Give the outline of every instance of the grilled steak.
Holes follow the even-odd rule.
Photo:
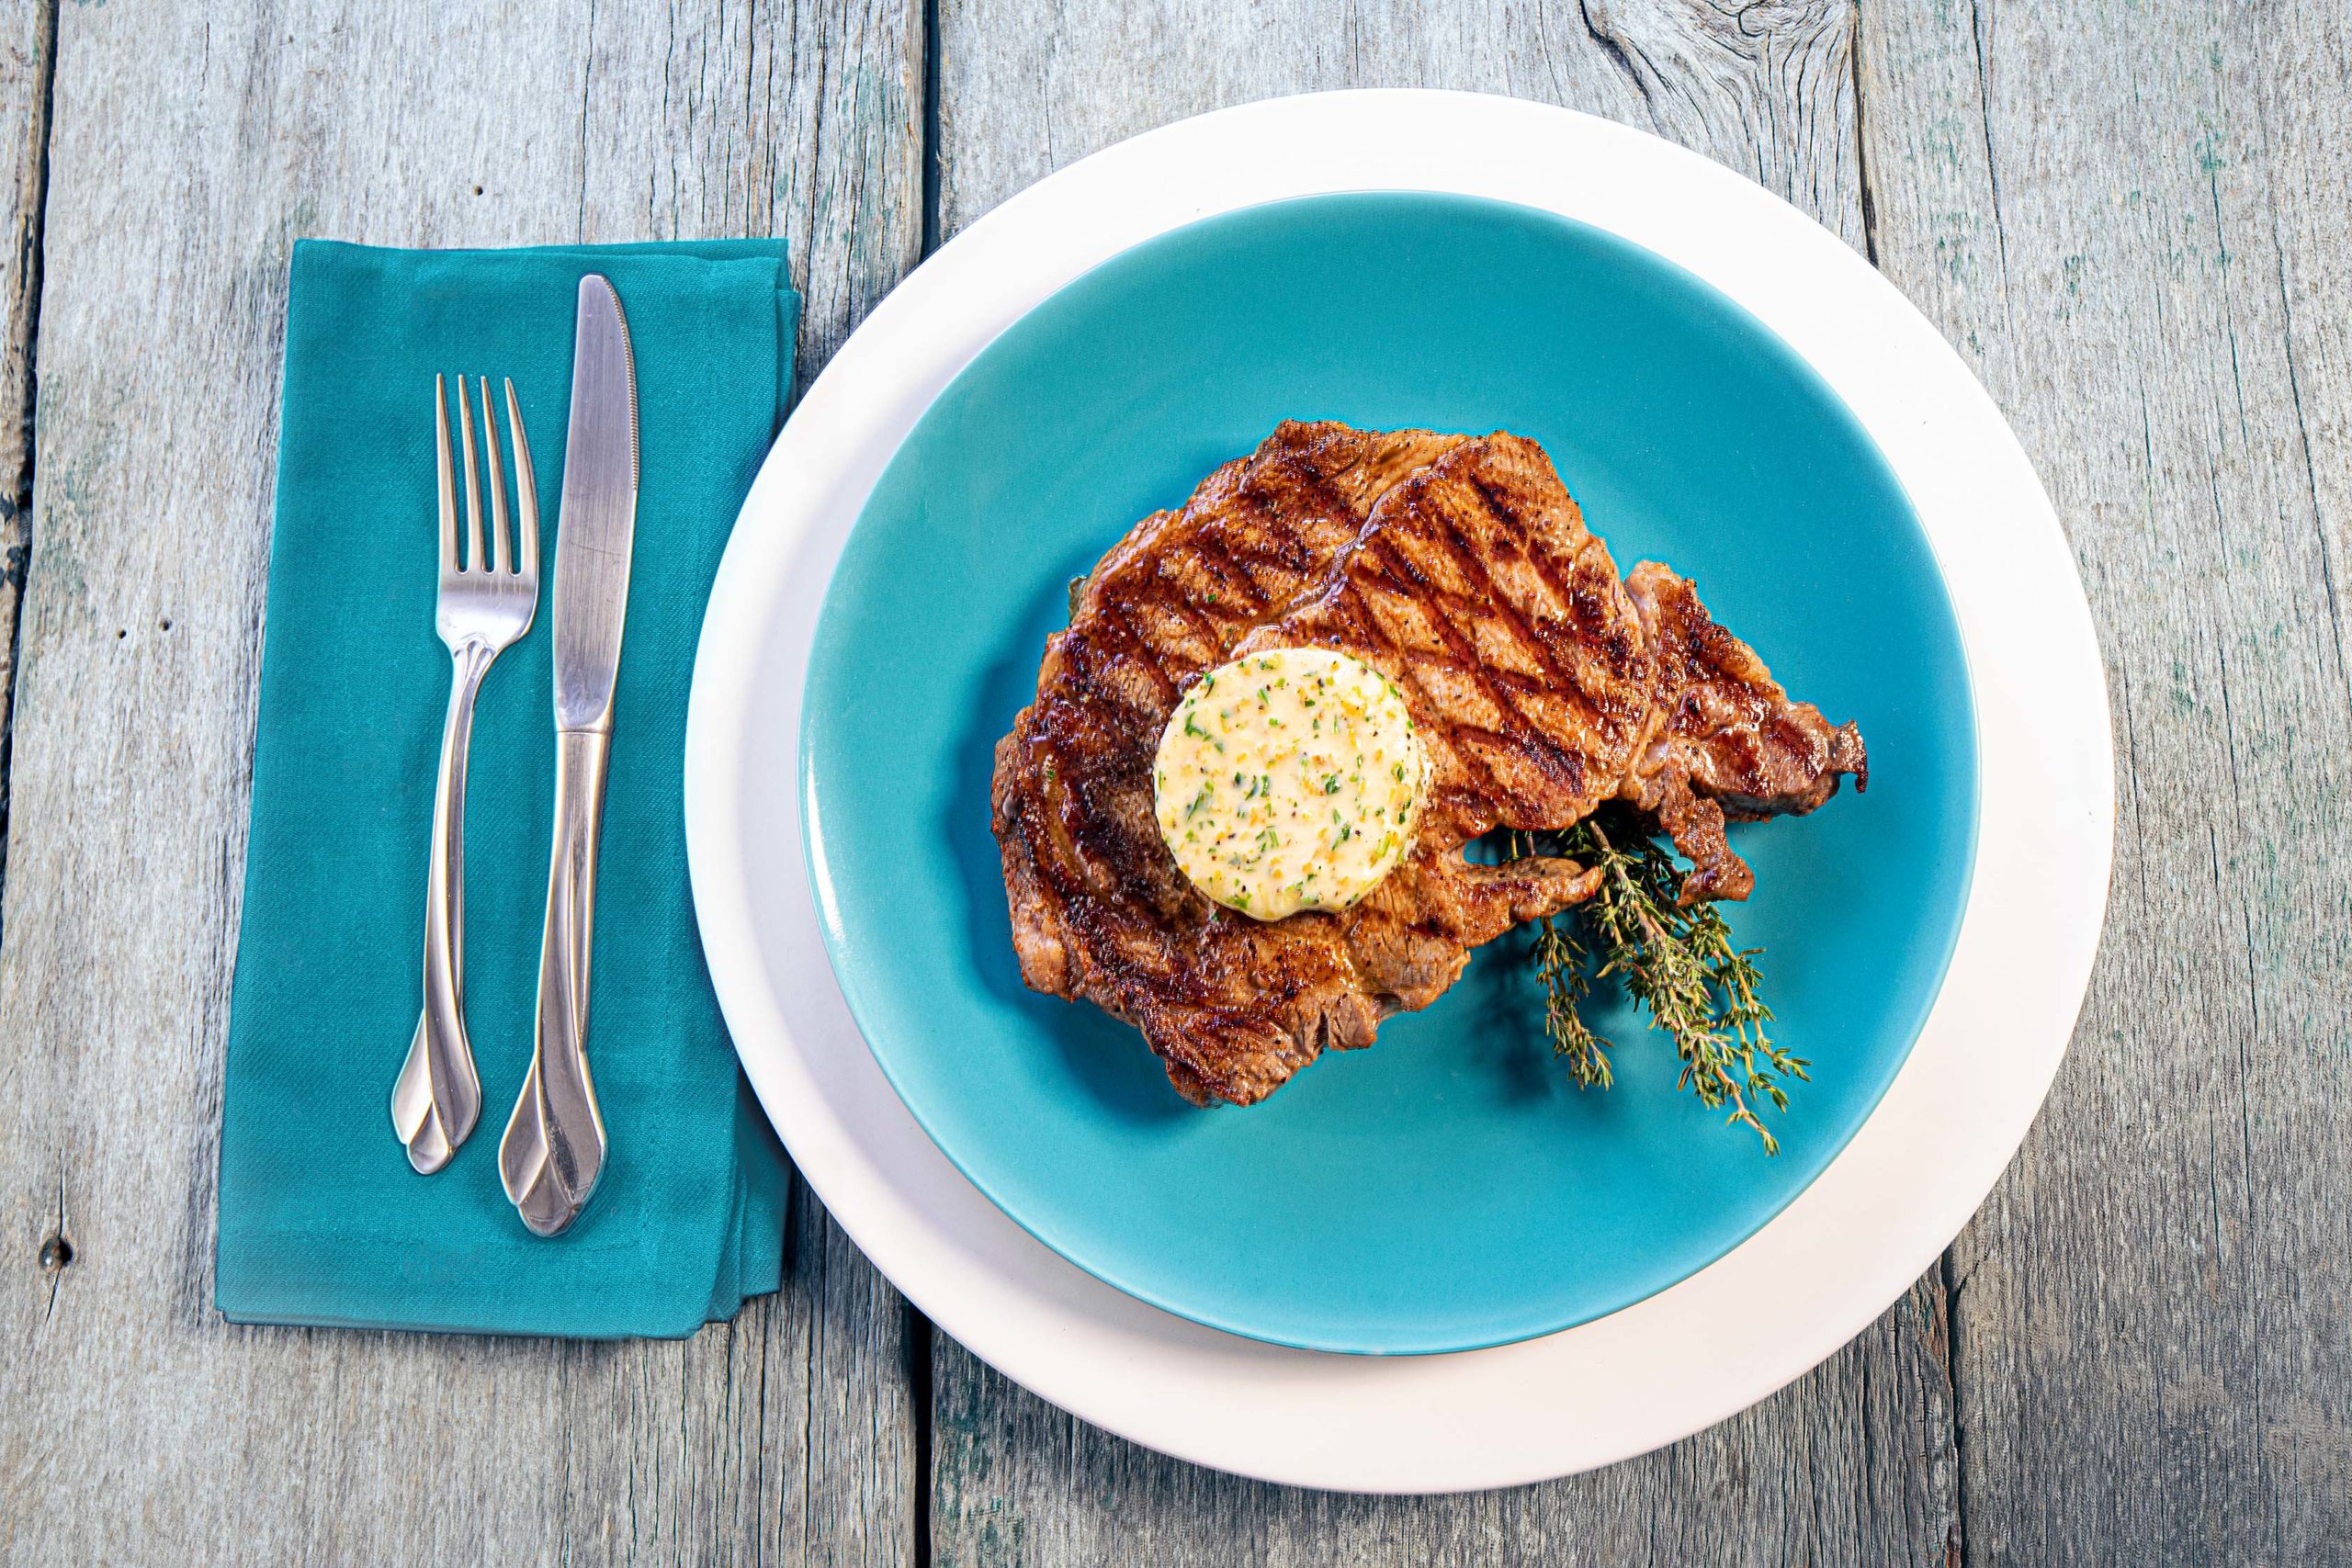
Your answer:
[[[1652,669],[1653,731],[1623,795],[1658,818],[1695,869],[1683,884],[1683,903],[1707,898],[1745,899],[1753,886],[1752,872],[1728,849],[1724,821],[1811,812],[1835,793],[1842,774],[1854,775],[1858,790],[1867,786],[1867,759],[1856,726],[1831,727],[1815,705],[1792,702],[1752,649],[1713,620],[1690,583],[1663,565],[1645,561],[1630,574],[1626,586],[1640,615]]]
[[[1625,584],[1537,446],[1506,434],[1480,439],[1285,423],[1255,453],[1212,474],[1182,511],[1148,517],[1102,560],[1079,594],[1070,627],[1049,641],[1037,694],[997,750],[993,808],[1023,977],[1034,989],[1092,1000],[1138,1026],[1187,1099],[1254,1104],[1325,1049],[1366,1046],[1387,1014],[1426,1006],[1457,979],[1474,946],[1589,896],[1596,875],[1568,861],[1535,857],[1492,868],[1464,862],[1461,846],[1491,828],[1562,829],[1621,795],[1652,811],[1696,862],[1700,896],[1744,896],[1748,877],[1722,835],[1725,805],[1740,815],[1812,808],[1861,763],[1859,738],[1788,702],[1750,651],[1713,624],[1681,579],[1646,566]],[[1431,788],[1416,843],[1402,864],[1351,909],[1261,923],[1212,904],[1184,879],[1159,835],[1149,774],[1160,731],[1187,682],[1241,651],[1311,644],[1352,654],[1397,682],[1431,755]]]
[[[1035,702],[998,748],[992,801],[1023,977],[1035,989],[1069,997],[1097,994],[1114,1013],[1122,1009],[1083,972],[1110,927],[1096,919],[1096,903],[1150,925],[1182,909],[1204,917],[1209,907],[1180,874],[1154,824],[1149,768],[1160,732],[1183,684],[1227,659],[1235,642],[1320,580],[1340,550],[1359,533],[1375,500],[1396,481],[1464,438],[1424,432],[1367,433],[1335,424],[1284,423],[1250,457],[1224,465],[1204,480],[1181,512],[1158,512],[1136,525],[1094,568],[1077,594],[1069,626],[1048,640]]]

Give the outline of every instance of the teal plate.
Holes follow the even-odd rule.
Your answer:
[[[1928,543],[1894,477],[1850,412],[1792,351],[1729,299],[1654,254],[1592,228],[1517,206],[1426,193],[1317,196],[1223,215],[1141,243],[1077,279],[1002,333],[942,393],[894,455],[849,537],[822,605],[807,685],[801,761],[809,864],[831,962],[865,1041],[911,1111],[953,1162],[1014,1220],[1076,1265],[1149,1303],[1217,1328],[1295,1347],[1366,1353],[1430,1353],[1503,1343],[1585,1323],[1665,1288],[1726,1253],[1795,1198],[1858,1130],[1901,1066],[1939,987],[1965,901],[1976,829],[1974,722],[1959,629]],[[1872,784],[1809,817],[1734,829],[1758,887],[1732,915],[1742,943],[1760,945],[1780,1039],[1815,1066],[1775,1125],[1779,1156],[1678,1089],[1671,1043],[1615,1007],[1593,1020],[1619,1043],[1614,1089],[1580,1093],[1546,1049],[1522,932],[1491,945],[1437,1006],[1388,1021],[1373,1049],[1325,1057],[1259,1108],[1197,1110],[1176,1096],[1136,1032],[1092,1009],[1026,992],[1018,977],[988,805],[992,748],[1032,693],[1044,640],[1065,621],[1065,585],[1135,523],[1289,417],[1475,432],[1506,428],[1540,440],[1622,566],[1656,557],[1694,577],[1715,615],[1755,645],[1793,692],[1863,728]]]

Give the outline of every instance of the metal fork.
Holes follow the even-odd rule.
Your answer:
[[[463,840],[468,757],[475,699],[483,677],[498,653],[522,637],[534,619],[539,580],[537,499],[529,446],[512,381],[503,384],[515,479],[516,531],[511,553],[505,488],[487,378],[479,378],[492,526],[487,567],[472,420],[462,376],[458,384],[465,485],[466,553],[460,558],[444,378],[435,376],[435,433],[438,467],[439,570],[436,629],[453,657],[454,671],[437,778],[424,927],[422,1017],[391,1098],[392,1120],[415,1169],[430,1174],[446,1165],[478,1122],[482,1095],[463,1019]]]

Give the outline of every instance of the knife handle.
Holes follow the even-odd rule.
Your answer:
[[[501,1144],[500,1161],[503,1186],[530,1230],[550,1236],[567,1228],[589,1201],[603,1168],[606,1144],[585,1054],[597,854],[610,738],[605,730],[559,730],[555,818],[531,1068]]]

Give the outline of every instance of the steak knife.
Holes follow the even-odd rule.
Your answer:
[[[575,1220],[593,1194],[605,1160],[606,1142],[585,1054],[597,853],[612,728],[613,699],[626,615],[639,479],[638,417],[633,355],[622,304],[607,278],[590,273],[579,282],[568,444],[559,520],[551,612],[557,756],[555,815],[531,1067],[500,1145],[503,1185],[529,1229],[543,1236],[561,1233]]]

